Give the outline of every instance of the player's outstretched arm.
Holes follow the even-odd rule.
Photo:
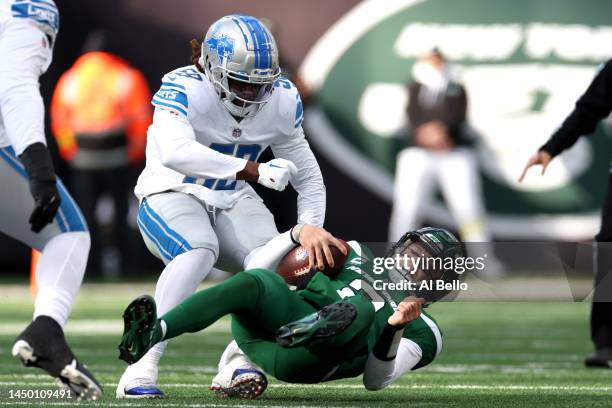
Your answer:
[[[553,134],[549,139],[528,161],[518,181],[522,182],[528,169],[535,165],[541,165],[543,176],[550,161],[556,156],[573,145],[581,135],[587,135],[592,133],[600,120],[608,116],[612,110],[612,59],[602,65],[585,92],[577,101],[574,109],[568,116],[563,123]]]
[[[363,382],[366,389],[373,391],[383,389],[405,373],[409,371],[418,364],[422,357],[422,351],[418,345],[403,337],[404,327],[411,321],[419,318],[424,299],[420,298],[409,297],[400,303],[395,311],[389,318],[387,323],[368,358],[364,369]]]
[[[307,224],[322,227],[324,223],[326,206],[326,191],[324,181],[319,166],[313,153],[309,145],[304,136],[304,132],[300,125],[292,135],[281,141],[276,143],[271,146],[275,157],[283,158],[289,160],[295,164],[298,171],[291,180],[292,185],[298,193],[297,204],[298,202],[298,223]]]
[[[309,268],[316,268],[321,271],[325,269],[325,265],[324,260],[326,260],[328,265],[333,268],[335,264],[333,256],[330,250],[330,246],[336,247],[343,255],[347,255],[348,250],[341,242],[325,229],[317,226],[306,224],[299,224],[291,229],[292,240],[308,250],[309,258]]]
[[[325,245],[325,254],[328,264],[333,267],[333,256],[329,250],[329,245],[335,246],[346,256],[346,247],[336,238],[322,228],[310,225],[298,225],[290,230],[278,235],[263,246],[245,265],[245,269],[251,269],[260,268],[264,269],[275,270],[283,257],[298,244],[300,244],[307,249],[307,245],[313,246]],[[309,259],[311,268],[318,264],[317,259]],[[309,254],[314,252],[309,249]],[[321,265],[323,258],[321,257]]]
[[[541,165],[542,167],[541,175],[545,175],[544,174],[549,164],[552,160],[552,156],[547,152],[542,149],[531,156],[523,170],[521,175],[517,181],[522,182],[525,177],[528,170],[532,167],[536,165]]]

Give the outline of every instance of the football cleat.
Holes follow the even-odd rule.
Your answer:
[[[309,343],[312,341],[331,337],[345,330],[354,320],[357,314],[357,309],[353,304],[345,302],[338,302],[324,307],[319,311],[294,322],[290,323],[279,328],[276,333],[276,342],[283,347],[289,348],[296,347]]]
[[[125,310],[123,315],[124,325],[124,330],[121,341],[118,347],[119,351],[119,358],[130,364],[137,362],[149,349],[161,340],[163,336],[161,326],[157,318],[155,301],[150,295],[144,295],[137,298],[130,303]]]
[[[126,385],[121,385],[117,388],[116,395],[117,398],[137,399],[147,399],[164,398],[165,395],[161,389],[155,384],[149,382],[151,381],[137,379]]]
[[[21,360],[25,366],[41,368],[51,375],[62,389],[70,390],[78,400],[99,400],[102,395],[102,388],[95,378],[84,365],[78,361],[66,343],[62,329],[56,321],[47,316],[39,316],[18,336],[12,348],[12,355]]]
[[[116,398],[140,399],[162,398],[166,396],[157,385],[158,371],[157,364],[140,360],[138,363],[128,366],[122,375],[117,385],[116,392]]]
[[[238,368],[234,370],[229,384],[225,383],[220,377],[221,373],[215,377],[210,388],[218,395],[222,397],[232,397],[246,399],[253,399],[259,397],[266,390],[268,383],[267,379],[264,373],[254,368]]]
[[[600,349],[591,353],[585,358],[584,363],[586,367],[595,368],[612,368],[612,362],[610,354],[609,349]]]

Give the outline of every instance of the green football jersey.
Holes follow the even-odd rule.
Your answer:
[[[353,296],[360,294],[372,302],[375,310],[375,318],[368,333],[367,348],[363,353],[352,360],[342,365],[329,380],[356,376],[361,374],[367,358],[397,304],[410,295],[410,290],[397,290],[391,291],[384,290],[374,281],[387,282],[393,282],[392,278],[387,271],[375,275],[373,268],[374,257],[369,248],[354,241],[349,242],[351,249],[341,271],[335,279],[330,279],[322,273],[318,273],[314,276],[305,290],[299,291],[303,297],[312,302],[323,305],[342,298]],[[422,349],[422,358],[416,368],[426,365],[441,351],[442,343],[442,335],[436,323],[424,310],[420,317],[407,325],[404,331],[403,337],[417,344]]]

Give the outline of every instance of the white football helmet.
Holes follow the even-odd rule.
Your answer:
[[[232,115],[240,117],[251,116],[258,112],[271,97],[274,87],[274,82],[280,75],[280,70],[276,42],[268,29],[257,19],[251,16],[238,14],[223,17],[211,25],[202,43],[201,55],[199,63],[204,69],[206,76],[213,84],[224,105]]]

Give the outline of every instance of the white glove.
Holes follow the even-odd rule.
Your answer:
[[[294,163],[288,160],[277,158],[265,163],[260,164],[258,168],[259,174],[258,183],[266,187],[279,191],[283,191],[286,187],[292,177],[297,174],[298,170]]]

